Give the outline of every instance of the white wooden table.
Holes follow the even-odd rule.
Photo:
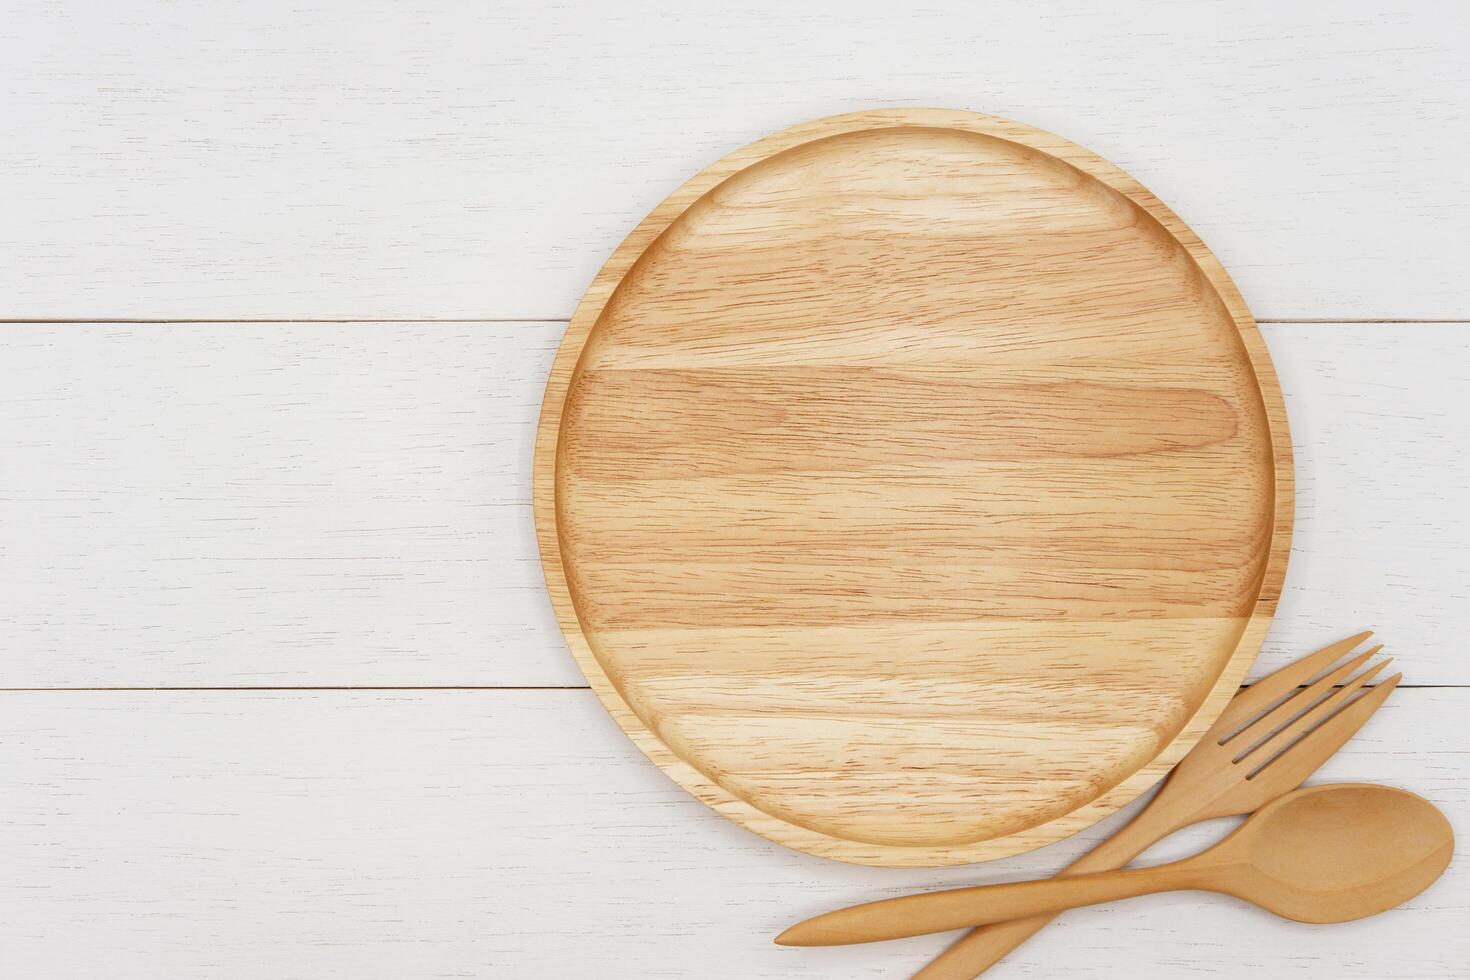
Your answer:
[[[1180,212],[1230,269],[1263,324],[1288,400],[1297,455],[1298,522],[1286,595],[1257,672],[1360,627],[1379,629],[1408,682],[1323,776],[1394,783],[1431,796],[1470,834],[1470,454],[1470,101],[1470,4],[1441,3],[776,3],[704,10],[706,5],[309,0],[305,3],[11,0],[0,22],[0,689],[0,977],[900,977],[927,959],[934,940],[835,950],[777,950],[768,939],[796,916],[917,887],[1046,873],[1116,826],[984,868],[902,872],[845,866],[786,851],[723,822],[643,761],[600,710],[564,649],[542,591],[529,508],[532,425],[552,353],[579,293],[624,232],[682,179],[724,152],[799,120],[878,105],[950,105],[1016,118],[1077,140],[1132,172]],[[1289,925],[1223,897],[1167,896],[1077,913],[995,972],[995,977],[1470,977],[1470,860],[1408,907],[1345,927]],[[1177,856],[1222,832],[1220,825],[1188,832],[1156,852]]]

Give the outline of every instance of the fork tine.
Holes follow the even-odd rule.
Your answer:
[[[1248,780],[1258,785],[1264,801],[1296,787],[1314,772],[1359,730],[1384,702],[1404,676],[1400,673],[1383,681],[1283,751],[1268,759],[1247,775]]]
[[[1258,743],[1275,734],[1277,730],[1308,710],[1329,691],[1345,678],[1349,676],[1383,648],[1381,643],[1337,666],[1307,687],[1292,693],[1282,702],[1244,728],[1228,736],[1222,744],[1229,744],[1243,738],[1239,745],[1253,747]]]
[[[1229,703],[1203,738],[1219,742],[1289,691],[1300,686],[1372,635],[1372,631],[1363,631],[1291,663],[1268,675],[1237,694]]]
[[[1347,706],[1348,701],[1390,661],[1384,661],[1373,666],[1276,734],[1235,761],[1255,760],[1248,763],[1254,767],[1248,778],[1266,767],[1279,756],[1291,750],[1300,741],[1305,743],[1305,737],[1373,698],[1373,702],[1366,714],[1371,714],[1398,682],[1402,675],[1397,675],[1374,688],[1357,701]]]

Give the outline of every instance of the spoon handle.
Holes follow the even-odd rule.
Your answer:
[[[1147,868],[1105,872],[1061,878],[971,887],[902,897],[842,909],[798,923],[776,939],[777,943],[796,946],[823,946],[879,941],[941,932],[1002,921],[1054,914],[1068,909],[1170,890],[1196,887],[1201,875],[1185,861]]]
[[[988,924],[966,934],[914,975],[911,980],[973,980],[1042,929],[1056,917],[1052,912]],[[1122,868],[1153,844],[1191,822],[1192,814],[1181,813],[1166,785],[1157,798],[1133,820],[1112,836],[1059,872],[1057,876],[1074,876]]]

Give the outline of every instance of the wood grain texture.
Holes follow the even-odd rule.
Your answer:
[[[814,121],[760,140],[693,177],[634,230],[601,270],[572,320],[551,373],[537,441],[535,508],[548,589],[572,652],[609,711],[658,765],[719,812],[782,843],[838,859],[901,866],[971,863],[1051,843],[1123,806],[1183,756],[1234,692],[1264,638],[1284,576],[1291,524],[1290,442],[1279,390],[1261,336],[1228,276],[1194,235],[1143,187],[1089,151],[1029,127],[973,113],[928,109],[872,111]]]
[[[1135,0],[1122,6],[1075,0],[1047,4],[923,0],[895,10],[879,2],[713,5],[643,1],[615,5],[337,0],[290,4],[225,0],[199,8],[152,0],[113,5],[11,0],[0,28],[0,188],[0,318],[564,317],[620,236],[672,189],[678,178],[765,133],[819,116],[883,105],[954,105],[1018,119],[1068,135],[1138,176],[1212,244],[1261,318],[1470,318],[1470,285],[1459,257],[1470,216],[1470,65],[1462,54],[1470,13],[1459,0],[1344,0],[1328,8],[1259,2]]]
[[[1021,879],[1051,873],[1117,827],[1123,813],[1063,843],[981,868],[910,871],[844,865],[790,851],[741,830],[700,805],[649,765],[619,733],[589,692],[52,693],[0,695],[0,901],[0,974],[47,980],[102,975],[119,978],[277,977],[281,978],[522,977],[888,978],[906,976],[943,946],[941,936],[858,949],[782,950],[768,940],[793,920],[845,905],[932,888]],[[1260,975],[1282,980],[1346,977],[1444,980],[1461,975],[1470,947],[1463,922],[1470,867],[1463,861],[1409,907],[1372,920],[1325,929],[1290,924],[1223,897],[1184,895],[1077,912],[994,970],[995,979],[1144,976],[1163,980]],[[1369,781],[1410,788],[1443,807],[1456,827],[1470,826],[1470,791],[1463,774],[1470,690],[1400,690],[1316,781]],[[1148,861],[1182,856],[1210,843],[1228,823],[1186,830],[1149,853]]]
[[[0,571],[9,601],[0,606],[0,687],[295,685],[586,685],[558,631],[544,591],[532,524],[530,457],[542,386],[565,324],[375,324],[0,325]],[[1294,435],[1298,491],[1293,553],[1279,614],[1255,669],[1261,674],[1357,624],[1376,627],[1419,684],[1470,684],[1470,663],[1446,637],[1470,631],[1470,522],[1463,503],[1470,458],[1458,448],[1470,435],[1470,329],[1464,324],[1267,324],[1262,326],[1284,389]]]

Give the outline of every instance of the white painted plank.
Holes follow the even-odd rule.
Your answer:
[[[0,687],[307,685],[581,685],[544,597],[529,509],[531,446],[542,385],[563,324],[0,325],[0,650]],[[1267,325],[1266,332],[1287,396],[1297,456],[1298,521],[1282,610],[1261,662],[1263,669],[1358,628],[1378,628],[1416,684],[1470,684],[1470,667],[1453,638],[1470,633],[1470,457],[1459,450],[1470,437],[1470,325]]]
[[[742,831],[688,797],[636,753],[585,691],[416,693],[0,693],[0,923],[0,974],[27,978],[371,977],[904,977],[942,945],[935,938],[844,949],[778,950],[769,939],[793,920],[841,905],[926,887],[1042,875],[1118,824],[1116,818],[1075,840],[982,868],[902,872],[842,865],[785,850]],[[1371,920],[1328,928],[1288,923],[1220,896],[1162,896],[1073,914],[994,974],[995,978],[1109,977],[1434,978],[1463,976],[1470,952],[1464,917],[1470,898],[1470,866],[1461,860],[1438,885],[1403,908]],[[1470,787],[1463,776],[1470,690],[1400,690],[1319,781],[1380,781],[1415,790],[1437,802],[1460,829],[1470,825]],[[1182,857],[1229,826],[1219,822],[1162,844],[1158,857]]]
[[[0,327],[0,646],[0,687],[91,686],[583,684],[582,677],[563,649],[544,589],[530,514],[530,466],[536,414],[562,324]]]
[[[1461,638],[1470,634],[1470,456],[1463,449],[1470,440],[1470,324],[1280,325],[1264,328],[1286,399],[1296,463],[1296,522],[1286,586],[1267,645],[1254,674],[1288,661],[1328,637],[1376,628],[1412,683],[1470,683],[1470,660],[1463,655]]]
[[[1470,60],[1463,57],[1470,7],[1458,0],[1406,4],[1369,0],[1329,4],[1148,0],[1127,3],[928,0],[717,5],[365,0],[87,3],[13,0],[0,27],[0,298],[0,316],[14,318],[564,317],[609,251],[653,205],[701,166],[767,132],[822,115],[883,105],[940,105],[991,112],[1050,129],[1090,147],[1132,172],[1178,210],[1219,254],[1259,316],[1270,318],[1470,317],[1470,279],[1463,275],[1464,231],[1470,224]]]

